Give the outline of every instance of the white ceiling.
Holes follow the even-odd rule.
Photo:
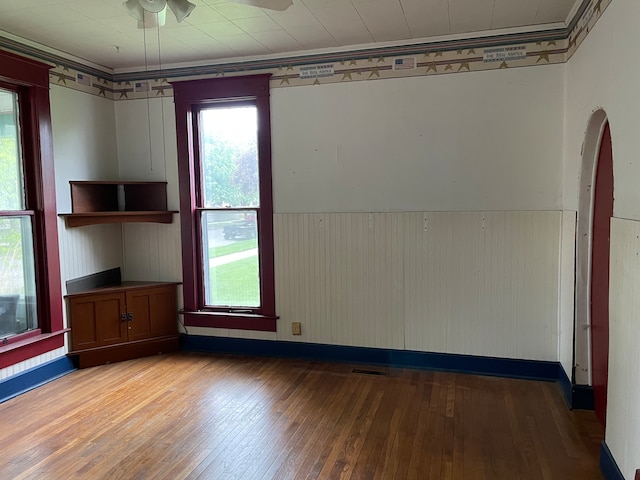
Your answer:
[[[167,12],[166,25],[158,29],[138,30],[135,19],[128,15],[121,0],[0,0],[0,37],[5,32],[32,41],[115,71],[124,71],[145,65],[145,39],[149,64],[157,63],[157,44],[160,39],[161,64],[216,62],[248,56],[269,56],[305,52],[318,49],[339,49],[378,46],[429,40],[464,34],[482,36],[499,34],[509,29],[534,31],[565,27],[581,0],[294,0],[293,5],[283,12],[272,11],[221,0],[190,0],[197,5],[190,16],[179,25],[171,12]]]

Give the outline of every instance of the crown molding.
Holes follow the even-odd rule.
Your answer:
[[[155,91],[157,96],[165,96],[165,90],[171,90],[167,80],[173,80],[270,72],[274,73],[273,86],[303,85],[299,69],[315,65],[355,65],[360,62],[357,69],[336,68],[336,74],[343,74],[350,81],[353,75],[370,74],[368,79],[387,78],[392,67],[388,62],[399,57],[416,57],[414,61],[416,68],[427,67],[425,74],[471,71],[470,64],[477,70],[483,70],[566,62],[574,53],[612,0],[584,0],[573,10],[571,19],[566,26],[554,24],[532,29],[525,27],[500,31],[441,37],[412,42],[398,42],[382,45],[369,45],[364,47],[296,52],[280,55],[235,58],[205,63],[164,65],[160,68],[152,65],[124,71],[113,70],[0,31],[0,47],[55,66],[50,78],[57,79],[57,84],[113,99],[129,99],[141,93],[147,96]],[[528,61],[483,65],[483,50],[502,47],[507,49],[519,46],[525,49]],[[367,69],[362,66],[363,60],[371,63],[373,58],[385,64]],[[416,76],[415,71],[393,76]],[[81,76],[85,82],[90,75],[88,83],[81,84]],[[146,87],[138,82],[147,82]],[[443,58],[435,60],[432,56]]]

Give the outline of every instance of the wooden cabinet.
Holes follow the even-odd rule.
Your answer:
[[[69,299],[68,321],[71,327],[71,352],[79,351],[127,342],[127,322],[122,318],[126,316],[126,302],[124,293],[107,293],[73,297]]]
[[[104,287],[84,292],[67,295],[68,319],[70,329],[70,355],[77,356],[80,368],[172,351],[179,349],[176,313],[176,283],[124,282],[117,286]]]
[[[72,213],[60,215],[66,220],[67,227],[75,227],[87,225],[108,223],[139,222],[172,223],[174,211],[167,211],[167,195],[166,190],[167,182],[100,181],[70,181]]]

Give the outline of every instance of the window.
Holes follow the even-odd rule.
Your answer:
[[[62,302],[57,233],[48,86],[49,66],[5,52],[0,52],[0,62],[3,66],[0,76],[0,369],[63,346]]]
[[[273,261],[273,229],[269,97],[269,75],[249,76],[178,82],[173,82],[176,115],[180,193],[185,325],[275,331],[276,327]]]
[[[26,210],[22,152],[20,138],[18,93],[0,88],[0,162],[0,216],[0,337],[5,338],[36,329],[38,325],[36,308],[30,308],[36,305],[34,256],[33,247],[32,220],[33,213]]]

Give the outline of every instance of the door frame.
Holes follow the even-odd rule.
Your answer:
[[[591,299],[591,264],[594,202],[595,192],[594,188],[597,164],[601,142],[605,127],[608,122],[608,117],[604,109],[597,109],[591,114],[585,133],[585,140],[582,147],[582,162],[580,172],[576,238],[576,270],[575,293],[574,338],[574,367],[572,377],[572,383],[579,385],[592,385],[591,324],[591,315],[590,311]]]

